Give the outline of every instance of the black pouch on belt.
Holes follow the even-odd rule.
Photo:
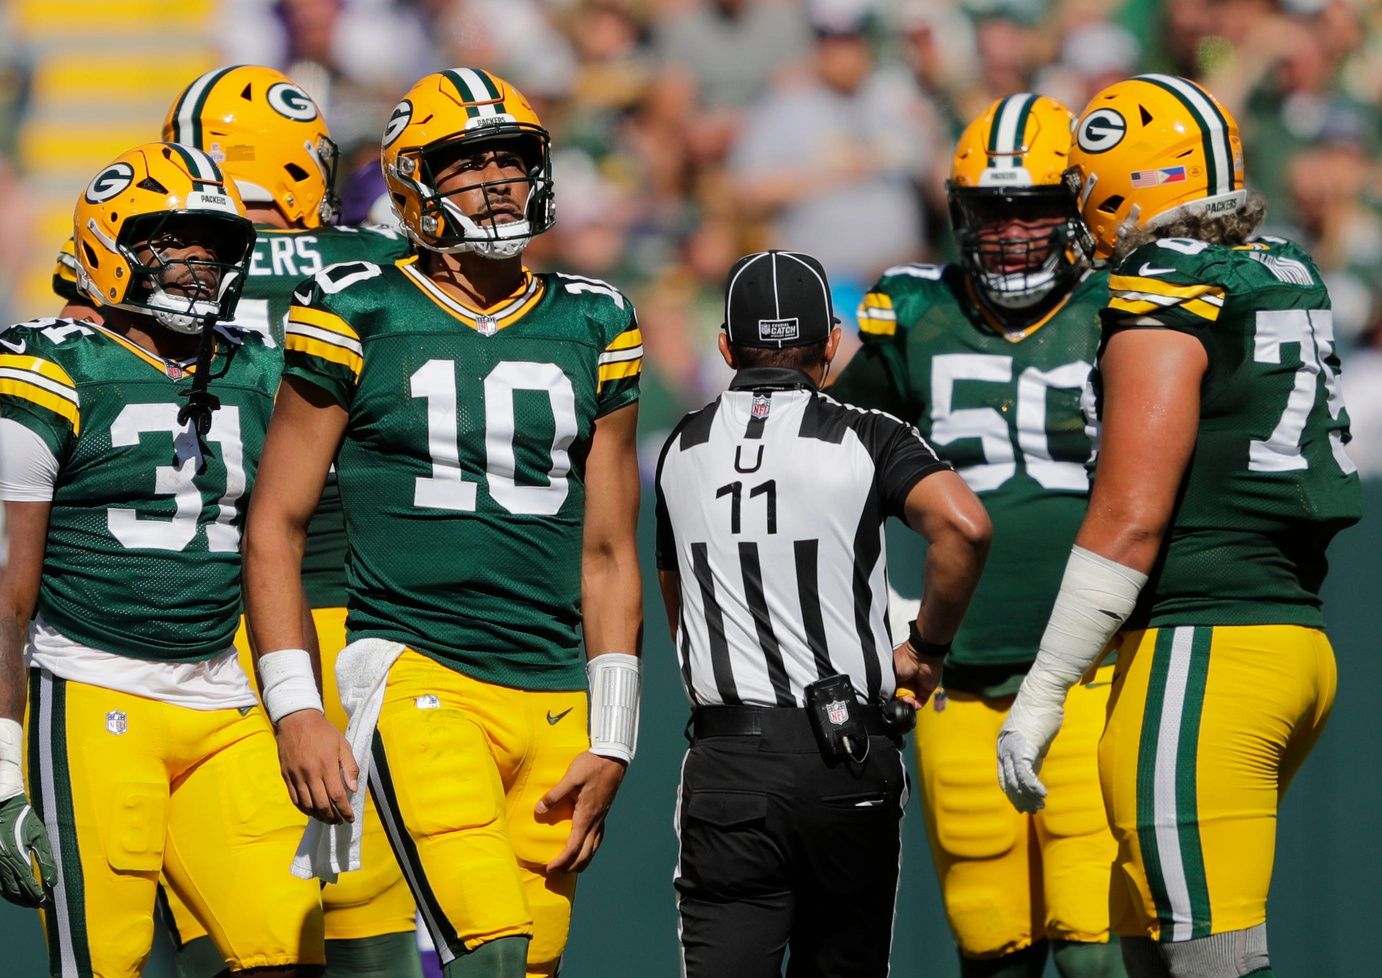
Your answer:
[[[805,692],[808,715],[823,757],[827,760],[850,759],[857,762],[863,760],[868,750],[868,733],[852,683],[847,675],[835,675],[821,679],[806,686]]]

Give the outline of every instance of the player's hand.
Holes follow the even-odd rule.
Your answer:
[[[919,709],[925,705],[939,684],[944,660],[944,656],[920,656],[909,642],[904,641],[893,649],[893,661],[896,684],[899,690],[903,692],[903,698],[911,699],[914,708]]]
[[[566,846],[546,867],[549,872],[580,872],[589,865],[602,841],[606,816],[627,768],[622,762],[585,751],[574,759],[560,782],[543,796],[534,808],[538,817],[545,816],[565,800],[573,804],[571,832]]]
[[[358,768],[349,744],[337,728],[315,709],[303,709],[281,718],[277,726],[277,738],[281,773],[294,805],[309,816],[330,824],[353,822],[355,818],[348,796],[358,785]]]
[[[11,903],[28,907],[38,907],[49,901],[57,876],[55,861],[45,828],[22,793],[0,803],[0,896]],[[31,857],[38,862],[38,879],[35,878]]]
[[[1047,751],[1062,723],[1063,704],[1031,703],[1034,697],[1024,696],[1026,685],[1016,698],[999,733],[997,744],[999,783],[1012,805],[1021,812],[1032,813],[1044,807],[1047,790],[1037,775]]]

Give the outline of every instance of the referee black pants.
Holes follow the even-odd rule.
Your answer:
[[[901,814],[906,800],[907,775],[898,743],[887,736],[873,735],[863,763],[827,763],[820,755],[803,710],[772,710],[781,723],[767,723],[759,736],[697,736],[684,761],[677,816],[680,854],[676,875],[681,949],[685,978],[779,978],[784,952],[790,948],[787,978],[882,978],[887,974],[899,870]]]

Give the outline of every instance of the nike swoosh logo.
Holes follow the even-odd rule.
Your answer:
[[[1114,620],[1121,620],[1121,616],[1117,613],[1106,609],[1099,609],[1100,613]]]
[[[554,725],[561,721],[566,715],[570,713],[572,708],[568,708],[560,713],[555,715],[548,711],[546,717],[547,721],[550,725]]]
[[[1138,272],[1138,276],[1153,276],[1173,272],[1177,269],[1172,267],[1162,268],[1153,266],[1148,262],[1144,262]]]
[[[21,354],[25,352],[26,346],[26,340],[22,339],[15,340],[5,339],[0,339],[0,343],[16,354]]]

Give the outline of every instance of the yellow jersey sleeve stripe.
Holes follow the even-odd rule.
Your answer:
[[[632,328],[621,333],[605,347],[605,351],[616,351],[641,346],[641,330],[637,328]]]
[[[858,314],[859,328],[862,333],[883,336],[895,336],[897,327],[895,316],[891,318],[884,318],[875,315],[876,310],[869,310],[861,307]]]
[[[363,366],[363,356],[347,348],[298,333],[289,333],[285,338],[285,346],[286,350],[305,354],[347,367],[358,382]]]
[[[71,400],[27,380],[0,374],[0,395],[7,395],[30,401],[67,420],[72,428],[74,435],[80,435],[80,413],[78,405]]]
[[[599,367],[597,390],[608,382],[638,375],[641,370],[642,357],[631,360],[604,364]]]
[[[894,307],[890,296],[885,293],[879,292],[870,292],[863,298],[862,307],[891,310]]]
[[[68,389],[76,396],[76,384],[65,370],[54,362],[35,356],[4,354],[0,356],[0,368],[32,372]]]
[[[1111,294],[1123,292],[1138,292],[1185,299],[1199,298],[1212,296],[1222,300],[1225,294],[1224,290],[1221,286],[1208,283],[1197,283],[1189,285],[1177,285],[1156,278],[1126,275],[1115,275],[1110,277],[1109,286]]]
[[[1123,313],[1140,316],[1175,310],[1182,310],[1210,322],[1216,321],[1222,308],[1212,303],[1195,299],[1176,301],[1171,303],[1115,297],[1110,300],[1108,308]]]
[[[359,335],[347,322],[340,317],[326,311],[309,307],[295,305],[290,308],[286,330],[290,332],[295,324],[301,324],[313,326],[342,336],[359,343]]]

